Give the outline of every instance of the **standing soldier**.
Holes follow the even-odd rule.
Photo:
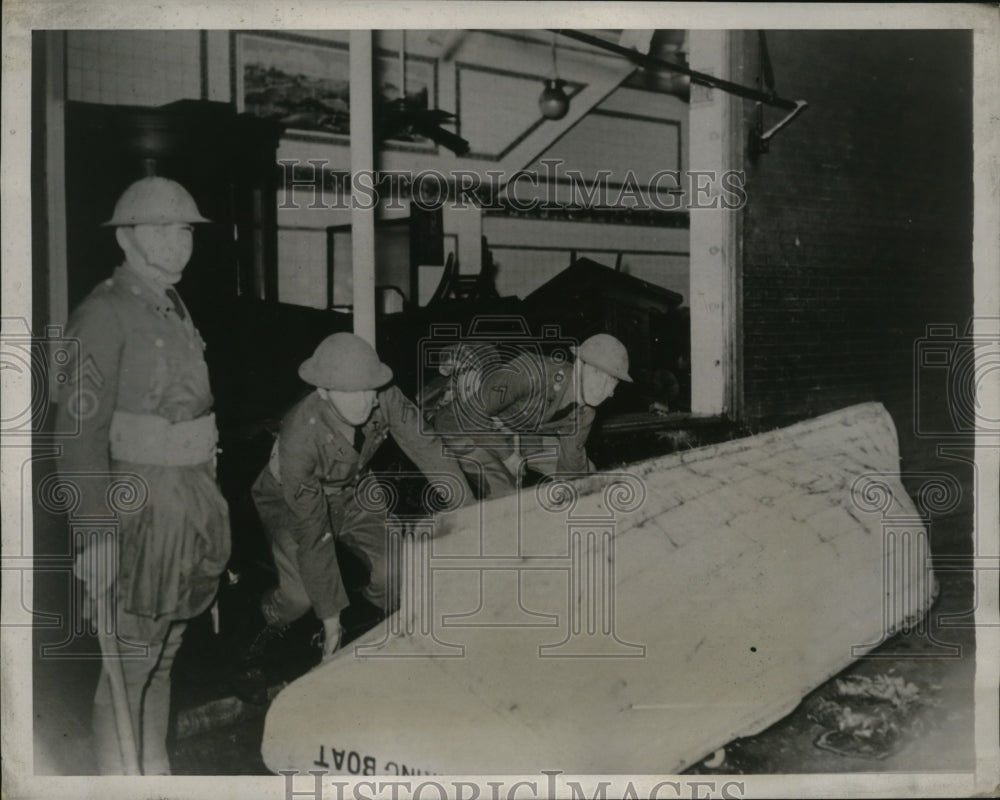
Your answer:
[[[230,553],[229,511],[216,483],[217,436],[203,342],[173,285],[179,281],[193,251],[193,223],[206,223],[190,194],[180,184],[162,177],[146,177],[130,185],[121,196],[107,225],[113,227],[125,261],[74,310],[66,334],[79,340],[81,363],[76,365],[74,385],[61,398],[58,412],[66,425],[78,416],[79,434],[65,443],[61,466],[65,473],[87,473],[81,512],[102,514],[108,489],[117,472],[139,476],[148,495],[144,506],[137,513],[122,515],[117,538],[117,574],[101,575],[98,566],[109,554],[92,552],[79,555],[76,568],[92,601],[104,604],[113,589],[116,638],[142,647],[143,655],[118,658],[107,650],[92,712],[99,767],[104,774],[121,774],[137,754],[143,774],[170,774],[166,742],[170,703],[170,671],[187,622],[210,606]],[[73,391],[89,398],[87,404],[72,404]]]
[[[262,653],[267,640],[312,608],[324,626],[323,656],[329,656],[338,648],[341,636],[340,612],[349,604],[339,567],[335,544],[338,540],[360,556],[371,572],[363,596],[384,613],[393,612],[397,596],[398,567],[388,553],[386,514],[360,505],[355,493],[365,466],[389,434],[429,480],[444,478],[445,494],[453,493],[451,506],[465,503],[465,479],[455,459],[445,456],[440,438],[421,432],[417,408],[391,382],[393,373],[366,341],[348,332],[327,336],[299,369],[300,378],[316,388],[284,416],[270,459],[253,486],[253,496],[271,546],[280,584],[264,594],[260,606],[267,625],[251,647],[244,679],[254,680],[253,659]]]
[[[494,498],[517,490],[522,469],[527,466],[546,475],[570,475],[593,471],[584,447],[595,417],[595,408],[611,396],[620,380],[631,382],[627,350],[616,337],[603,333],[591,336],[575,349],[575,363],[527,351],[505,364],[490,363],[473,378],[467,376],[462,391],[453,391],[449,402],[430,412],[436,433],[474,444],[463,464],[478,464],[485,486],[479,487],[482,495]]]

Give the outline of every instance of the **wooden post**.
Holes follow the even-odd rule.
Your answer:
[[[131,717],[121,656],[116,637],[116,629],[108,620],[108,605],[111,601],[108,592],[97,598],[97,612],[98,638],[102,656],[102,665],[109,681],[113,715],[119,744],[119,748],[125,775],[142,775],[139,757],[136,736]]]
[[[689,163],[702,173],[691,180],[697,181],[688,198],[693,207],[690,217],[690,294],[692,357],[692,410],[699,415],[737,415],[740,307],[737,254],[739,236],[736,224],[740,211],[722,208],[720,196],[721,175],[732,166],[734,152],[731,143],[735,99],[721,90],[692,85],[689,124]],[[730,74],[729,35],[724,31],[691,31],[691,68],[725,76]]]
[[[350,160],[352,176],[367,170],[370,174],[374,168],[373,100],[373,57],[372,30],[352,30],[350,36]],[[357,203],[352,203],[351,217],[352,229],[353,326],[355,334],[374,345],[375,341],[375,234],[374,230],[375,208],[359,208]]]
[[[45,116],[44,161],[47,178],[44,187],[45,210],[47,218],[46,241],[49,284],[45,324],[65,324],[69,313],[66,237],[65,146],[65,118],[66,84],[65,78],[66,32],[44,32],[45,67],[45,87],[44,110]]]

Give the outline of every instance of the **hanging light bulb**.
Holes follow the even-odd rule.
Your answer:
[[[559,78],[556,57],[556,35],[553,34],[551,51],[552,55],[552,77],[545,80],[545,85],[539,97],[538,103],[542,116],[551,120],[560,120],[568,114],[570,100],[564,89],[566,82]]]
[[[565,81],[558,79],[547,79],[545,83],[545,87],[539,97],[539,107],[543,117],[552,120],[559,120],[567,115],[569,108],[569,98],[564,91]]]

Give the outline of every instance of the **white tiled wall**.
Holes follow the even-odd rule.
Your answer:
[[[201,97],[200,40],[198,31],[152,31],[74,30],[67,33],[67,95],[69,100],[98,103],[155,106],[181,99]]]
[[[640,185],[648,184],[650,177],[660,169],[677,170],[681,168],[677,154],[680,148],[678,127],[663,122],[622,118],[595,114],[584,117],[579,124],[545,154],[545,158],[561,158],[564,164],[563,169],[579,171],[585,178],[591,178],[600,170],[608,171],[615,180],[622,181],[630,171],[635,175]]]
[[[491,243],[493,259],[498,268],[496,282],[499,293],[503,296],[515,295],[524,298],[570,265],[570,245],[563,249],[508,249],[501,245],[493,248]],[[685,306],[689,299],[689,257],[685,255],[634,253],[627,252],[628,242],[623,240],[621,271],[651,283],[682,294]],[[576,250],[576,257],[586,257],[609,267],[615,267],[617,253],[606,248],[601,250]]]
[[[539,80],[525,77],[492,73],[467,68],[461,70],[459,78],[459,98],[461,114],[461,135],[469,141],[474,152],[496,154],[511,143],[514,138],[538,120],[538,97],[541,86]]]
[[[328,297],[327,274],[327,227],[350,225],[351,217],[349,208],[310,207],[314,197],[310,186],[279,194],[278,223],[278,298],[281,302],[325,309]],[[376,284],[397,286],[406,294],[409,290],[409,249],[407,228],[393,225],[388,231],[376,238]],[[349,233],[337,232],[334,243],[334,302],[339,305],[350,305],[352,296],[352,253]],[[408,208],[377,214],[378,220],[408,217]],[[318,196],[319,204],[329,206],[337,202],[332,194]],[[345,205],[351,201],[348,195],[341,199]]]
[[[497,249],[494,254],[499,265],[498,286],[501,293],[524,296],[568,265],[571,249],[613,267],[618,250],[622,252],[622,270],[688,296],[688,230],[619,225],[545,222],[484,218],[482,232]],[[199,31],[74,31],[67,32],[67,99],[90,102],[153,106],[202,95],[202,57]],[[562,159],[563,166],[591,175],[597,169],[608,169],[619,182],[632,169],[642,185],[656,169],[674,169],[688,162],[687,105],[673,97],[623,88],[614,92],[599,105],[605,113],[586,117],[540,156]],[[539,83],[508,74],[463,68],[460,80],[462,132],[479,152],[502,149],[536,117]],[[320,307],[326,302],[326,226],[350,222],[346,209],[309,209],[306,190],[293,193],[302,210],[279,210],[279,295],[282,301]],[[229,101],[229,31],[209,31],[205,69],[209,99]],[[279,158],[327,158],[331,168],[347,168],[349,151],[341,144],[285,139],[279,150]],[[417,170],[450,167],[449,159],[425,153],[389,153],[381,167]],[[457,229],[448,218],[445,229],[457,235],[464,273],[478,269],[479,230]],[[498,48],[496,58],[508,69],[533,73],[531,66],[499,58],[511,42],[488,37],[478,45]],[[481,170],[497,166],[490,160],[463,164]],[[339,269],[336,281],[349,281],[349,270]],[[556,189],[560,200],[568,192],[565,183]],[[444,69],[439,77],[444,87],[451,72]],[[329,32],[330,38],[346,38],[346,32]],[[338,285],[339,293],[349,293],[350,285]],[[503,249],[503,245],[517,245],[522,249]],[[408,47],[420,38],[414,33]]]
[[[569,265],[572,251],[579,257],[585,256],[610,267],[615,267],[618,252],[622,253],[621,271],[681,294],[688,303],[689,283],[688,229],[584,222],[540,221],[488,216],[483,220],[483,231],[489,242],[497,267],[497,286],[501,295],[516,295],[523,298]]]
[[[681,294],[689,302],[689,229],[582,222],[544,222],[487,216],[483,226],[498,265],[497,282],[500,293],[524,297],[569,265],[572,251],[613,268],[621,252],[621,271]],[[688,106],[676,97],[621,87],[599,105],[601,112],[586,116],[536,160],[529,169],[566,178],[566,170],[578,170],[588,182],[600,170],[610,173],[606,201],[613,204],[622,192],[621,183],[630,172],[647,207],[661,208],[672,199],[666,192],[653,199],[659,205],[651,205],[647,189],[651,176],[661,170],[686,170],[688,162]],[[581,193],[574,194],[568,184],[540,184],[536,189],[521,181],[516,187],[519,199],[549,198],[559,202],[581,202]],[[661,179],[661,191],[678,185],[669,180]],[[558,166],[543,167],[542,160],[558,160]]]
[[[281,268],[278,273],[278,297],[281,302],[317,308],[326,308],[327,297],[326,231],[322,228],[315,231],[301,230],[279,230],[278,240]],[[350,277],[349,271],[345,273],[347,281]]]

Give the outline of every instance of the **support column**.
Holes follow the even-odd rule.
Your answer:
[[[47,253],[48,283],[47,313],[44,317],[44,324],[64,325],[69,314],[66,240],[65,167],[65,104],[67,99],[65,79],[66,65],[66,32],[48,31],[43,34],[45,59],[44,134],[44,199],[47,224],[45,245]],[[35,318],[35,326],[43,321]]]
[[[350,166],[352,174],[374,170],[373,94],[373,35],[371,30],[352,30],[350,35]],[[353,319],[354,333],[374,346],[375,340],[375,208],[362,209],[352,202],[351,214],[352,236]]]
[[[690,282],[692,389],[692,410],[700,415],[738,414],[739,312],[741,302],[738,277],[740,209],[725,208],[721,191],[721,177],[732,165],[739,147],[733,140],[737,99],[722,91],[692,84],[689,123],[690,217]],[[731,72],[729,34],[725,31],[690,31],[691,68],[728,79]]]

